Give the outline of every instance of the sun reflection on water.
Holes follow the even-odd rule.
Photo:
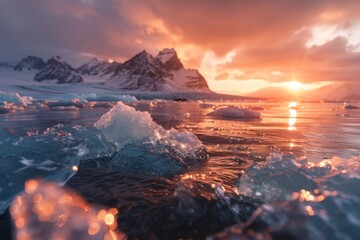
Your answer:
[[[294,102],[290,102],[289,106],[288,104],[289,109],[289,113],[288,128],[289,131],[294,131],[296,130],[295,123],[296,125],[297,115],[297,109],[296,111],[297,106],[297,102],[293,101]]]

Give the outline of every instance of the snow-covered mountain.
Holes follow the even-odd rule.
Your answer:
[[[82,77],[77,70],[72,67],[67,63],[66,63],[61,57],[57,56],[48,60],[44,67],[34,76],[34,80],[40,82],[46,81],[46,82],[50,81],[51,82],[55,81],[55,82],[60,84],[65,83],[78,83],[83,82],[83,78]]]
[[[101,77],[105,75],[113,75],[115,71],[121,64],[115,61],[111,62],[108,60],[100,60],[96,58],[93,58],[93,59],[77,68],[77,69],[81,74],[86,75],[97,76]]]
[[[183,65],[178,57],[176,51],[173,49],[169,49],[167,48],[159,52],[157,58],[165,65],[165,69],[173,75],[172,80],[178,84],[185,88],[196,90],[209,90],[208,85],[204,77],[195,69],[185,69]]]
[[[125,62],[120,66],[116,70],[113,76],[109,80],[105,82],[105,85],[119,89],[130,90],[153,91],[160,91],[164,90],[163,86],[166,84],[166,80],[171,78],[170,74],[166,70],[166,69],[160,66],[161,62],[148,53],[144,50],[129,60]]]
[[[289,91],[285,88],[279,87],[273,87],[260,89],[254,92],[246,95],[252,97],[260,97],[269,99],[288,100],[294,100],[317,101],[360,101],[360,83],[336,83],[328,85],[315,89],[306,91],[294,92]]]
[[[309,91],[306,94],[307,98],[315,100],[319,100],[340,101],[360,101],[360,83],[343,83],[339,84],[332,84],[324,86],[320,88]]]
[[[256,91],[247,95],[247,96],[252,97],[259,97],[269,99],[288,100],[295,100],[301,98],[301,94],[299,93],[294,92],[290,91],[285,88],[281,87],[269,87],[267,88],[263,88]]]
[[[67,83],[98,84],[113,89],[139,91],[181,92],[211,92],[205,79],[196,69],[186,69],[179,59],[175,50],[166,48],[155,57],[148,53],[144,50],[122,64],[117,62],[111,62],[108,60],[100,60],[95,58],[77,68],[73,67],[58,56],[50,58],[46,63],[40,58],[32,56],[27,57],[18,62],[10,63],[0,63],[0,69],[6,69],[6,71],[22,72],[24,70],[29,70],[27,74],[29,81],[34,80],[41,83],[57,83],[62,84]],[[26,78],[24,71],[22,78]]]
[[[30,70],[28,71],[35,70],[40,70],[45,67],[46,63],[42,60],[44,59],[34,56],[29,56],[25,58],[24,58],[13,67],[15,71]]]
[[[173,49],[163,49],[155,58],[144,50],[117,68],[114,74],[105,84],[107,86],[125,90],[157,91],[210,91],[206,81],[202,75],[197,70],[185,69],[183,65],[180,61],[175,50]]]

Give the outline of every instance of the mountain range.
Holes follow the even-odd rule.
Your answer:
[[[34,74],[33,80],[38,82],[64,84],[67,83],[75,83],[79,84],[86,83],[86,79],[90,78],[97,83],[113,89],[142,91],[187,92],[211,92],[205,79],[197,70],[191,69],[186,69],[181,62],[175,50],[167,48],[159,52],[157,56],[153,56],[144,50],[123,63],[106,60],[101,60],[94,58],[77,68],[73,67],[62,58],[57,56],[51,58],[45,62],[43,59],[35,56],[29,56],[17,62],[6,62],[0,63],[0,68],[4,68],[19,72],[28,71]]]
[[[272,87],[260,89],[254,92],[247,95],[247,96],[252,97],[258,97],[270,99],[285,100],[292,100],[315,101],[360,101],[360,83],[334,83],[322,87],[310,90],[296,92],[287,90],[286,88],[280,87]]]

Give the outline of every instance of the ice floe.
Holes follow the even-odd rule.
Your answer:
[[[261,113],[250,109],[234,106],[221,106],[206,115],[215,117],[219,118],[222,118],[227,119],[225,118],[232,119],[260,119],[261,117]]]

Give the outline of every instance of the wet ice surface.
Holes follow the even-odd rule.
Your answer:
[[[358,176],[356,172],[348,173],[350,169],[356,169],[353,165],[344,167],[341,172],[325,163],[319,167],[324,158],[331,159],[335,155],[347,159],[360,155],[359,145],[360,141],[360,111],[356,109],[350,111],[343,109],[341,104],[300,104],[296,106],[286,103],[218,102],[178,102],[161,100],[131,102],[127,104],[141,111],[148,111],[156,123],[163,127],[165,132],[173,128],[182,131],[186,130],[196,135],[206,147],[210,158],[197,164],[190,164],[185,168],[167,154],[160,158],[153,150],[150,136],[156,136],[138,123],[139,131],[145,131],[146,135],[131,143],[121,144],[122,150],[113,155],[109,153],[102,157],[97,144],[92,145],[91,141],[86,143],[84,139],[93,139],[87,135],[80,143],[90,145],[94,153],[93,157],[79,160],[77,173],[66,183],[90,203],[118,209],[118,229],[131,238],[203,238],[222,231],[227,227],[234,225],[214,238],[226,238],[244,236],[250,238],[256,233],[274,237],[305,238],[311,235],[315,239],[327,237],[324,232],[330,228],[336,237],[352,239],[359,224],[358,193]],[[25,111],[2,114],[0,120],[1,126],[11,129],[18,135],[24,136],[27,130],[42,131],[60,122],[68,126],[81,125],[87,129],[92,127],[114,104],[107,101],[102,107],[82,107],[76,111],[58,110],[43,108],[37,111]],[[262,119],[232,119],[209,115],[216,107],[224,105],[246,107],[262,113]],[[273,150],[294,154],[280,157],[281,161],[265,161]],[[293,160],[306,154],[309,164],[302,165],[301,159]],[[171,168],[170,174],[164,174],[156,164],[166,169]],[[126,131],[130,129],[119,128],[115,132],[113,128],[108,133]],[[273,232],[267,232],[267,226],[275,227]],[[166,144],[160,145],[165,152],[169,150]],[[150,171],[141,173],[145,164]],[[326,225],[326,230],[322,229],[318,221]],[[115,147],[110,138],[106,142]],[[313,196],[304,201],[304,196]],[[131,158],[137,161],[126,161]],[[297,227],[289,230],[289,226]]]

